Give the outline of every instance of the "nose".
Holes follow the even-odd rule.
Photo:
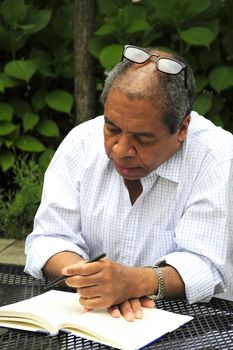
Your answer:
[[[136,150],[131,141],[131,137],[127,135],[121,135],[114,145],[113,145],[112,149],[116,156],[120,158],[130,157],[134,157],[136,154]]]

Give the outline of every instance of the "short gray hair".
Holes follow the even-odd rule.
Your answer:
[[[185,83],[185,73],[184,69],[181,73],[174,75],[163,73],[157,70],[157,75],[158,79],[152,77],[148,77],[151,81],[150,89],[145,88],[145,91],[129,93],[130,97],[139,98],[146,98],[152,100],[159,100],[158,95],[162,101],[161,105],[164,115],[164,123],[168,128],[171,134],[175,133],[179,128],[182,121],[185,116],[191,113],[195,99],[195,82],[192,69],[184,59],[184,58],[177,55],[172,56],[171,57],[187,65],[187,86]],[[125,74],[134,63],[124,59],[121,63],[117,64],[109,73],[105,81],[104,87],[101,96],[101,102],[104,104],[111,89],[115,87],[119,87],[118,81],[124,80]],[[149,51],[153,51],[156,49],[146,49]],[[123,90],[127,93],[127,87]]]

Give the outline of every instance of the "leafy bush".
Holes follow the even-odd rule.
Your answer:
[[[0,5],[0,182],[0,236],[22,238],[30,232],[35,212],[40,200],[43,173],[57,146],[74,123],[74,101],[73,94],[74,76],[73,47],[74,39],[73,22],[74,0],[1,0]],[[233,57],[233,0],[228,0],[97,0],[96,33],[88,44],[89,51],[96,58],[97,88],[98,93],[102,90],[105,73],[121,60],[122,45],[132,44],[144,47],[155,47],[167,49],[182,55],[189,61],[195,73],[197,88],[195,109],[216,123],[233,132],[233,112],[232,107],[233,71],[232,63]],[[103,112],[101,104],[96,114]]]
[[[74,74],[73,63],[73,1],[64,0],[59,2],[58,7],[58,1],[16,0],[3,0],[0,4],[0,50],[1,54],[0,73],[0,171],[7,172],[13,165],[18,155],[22,153],[38,154],[39,162],[44,162],[51,158],[55,148],[72,124],[72,114],[74,102],[73,93],[73,78]],[[62,130],[63,136],[59,131]]]
[[[42,186],[44,169],[40,167],[38,163],[33,159],[29,159],[25,156],[21,156],[15,163],[13,167],[14,181],[14,189],[9,190],[7,193],[0,193],[0,236],[11,238],[23,239],[32,229],[32,225],[33,219],[41,199]]]
[[[191,65],[195,73],[197,88],[195,109],[206,116],[214,122],[233,132],[232,88],[233,84],[233,30],[232,26],[233,18],[233,1],[227,0],[135,0],[131,2],[124,0],[109,1],[105,0],[98,0],[98,6],[97,29],[94,37],[89,43],[89,49],[93,56],[97,58],[103,69],[107,71],[113,67],[121,59],[122,45],[127,44],[132,44],[144,47],[155,47],[169,49],[185,57]],[[99,86],[103,81],[103,76],[100,76]]]

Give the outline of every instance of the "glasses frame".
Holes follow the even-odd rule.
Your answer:
[[[160,56],[160,54],[156,53],[152,53],[145,49],[141,48],[137,46],[131,45],[125,45],[123,48],[121,61],[123,61],[124,58],[127,59],[127,60],[137,64],[143,64],[149,61],[153,56],[157,58],[156,63],[157,70],[163,73],[173,75],[177,75],[184,71],[185,88],[186,87],[187,89],[187,66],[186,64],[175,59],[171,57],[168,57]],[[158,66],[158,63],[160,59],[164,59],[172,61],[177,63],[182,67],[180,71],[177,73],[170,73],[163,70],[160,70]],[[137,62],[125,56],[125,52],[127,48],[134,48],[138,50],[142,51],[148,54],[148,59],[142,62]]]

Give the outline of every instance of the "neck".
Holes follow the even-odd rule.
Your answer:
[[[124,179],[125,186],[127,187],[129,193],[131,204],[133,205],[137,199],[141,194],[143,189],[142,190],[142,185],[140,179],[136,180],[130,180]]]

